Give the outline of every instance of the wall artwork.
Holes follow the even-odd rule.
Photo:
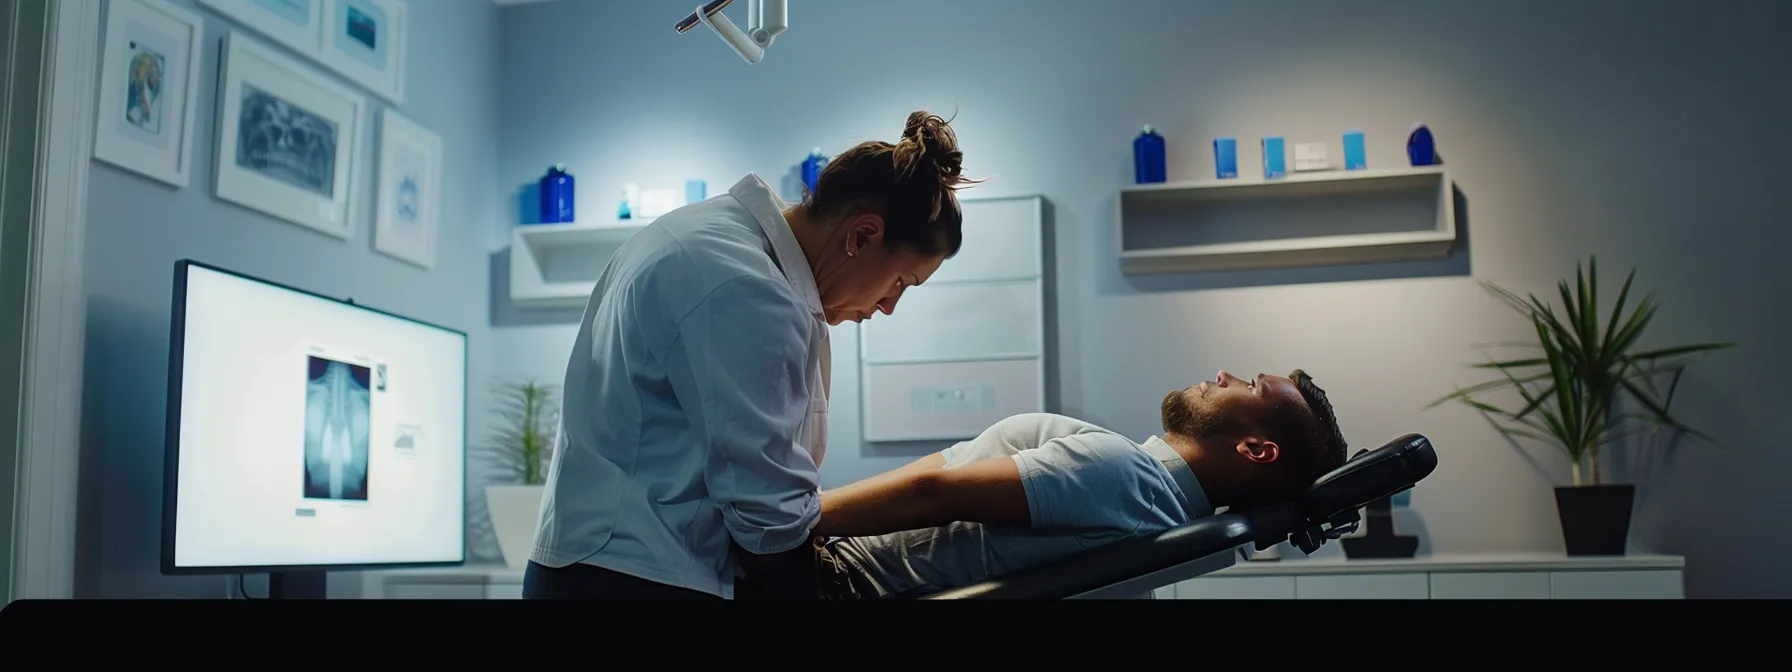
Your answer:
[[[403,102],[405,68],[408,43],[408,6],[404,0],[198,0],[201,4],[279,44],[327,67],[343,77],[395,105]]]
[[[440,137],[409,119],[387,109],[381,112],[381,135],[378,163],[378,208],[375,220],[374,244],[377,251],[428,269],[433,268],[440,210],[443,143]]]
[[[179,188],[187,187],[190,181],[203,25],[200,16],[162,0],[109,0],[100,77],[101,85],[93,148],[94,158]]]
[[[224,37],[220,66],[216,195],[221,199],[345,240],[353,236],[353,177],[368,104],[365,98],[240,33]]]
[[[323,0],[198,0],[199,3],[283,46],[310,57],[318,51],[322,32]]]
[[[400,0],[323,0],[325,27],[318,55],[321,62],[345,77],[395,104],[403,102],[407,39],[407,6]]]

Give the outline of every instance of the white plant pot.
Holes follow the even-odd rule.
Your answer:
[[[488,485],[485,490],[487,499],[488,511],[505,564],[513,570],[523,570],[530,555],[537,529],[544,487],[539,485]]]

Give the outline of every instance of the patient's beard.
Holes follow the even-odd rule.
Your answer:
[[[1160,407],[1161,419],[1165,431],[1183,436],[1198,439],[1234,433],[1241,424],[1206,400],[1197,402],[1189,398],[1186,391],[1174,391],[1165,396]]]

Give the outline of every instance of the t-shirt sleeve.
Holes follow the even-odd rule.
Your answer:
[[[1045,441],[1035,449],[1019,452],[1012,457],[1020,471],[1034,530],[1116,531],[1129,534],[1143,530],[1157,531],[1178,525],[1187,518],[1175,496],[1175,486],[1166,470],[1154,457],[1119,436],[1105,433],[1081,433]]]
[[[1111,432],[1091,423],[1060,415],[1048,413],[1024,413],[1008,417],[992,425],[973,439],[961,442],[941,451],[948,468],[986,459],[1011,456],[1027,450],[1033,450],[1053,439],[1088,433],[1112,434]]]

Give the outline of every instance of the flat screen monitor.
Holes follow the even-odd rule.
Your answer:
[[[307,575],[307,592],[320,589],[324,571],[463,563],[468,339],[464,333],[184,259],[175,265],[165,464],[162,569],[165,574],[238,574]]]

